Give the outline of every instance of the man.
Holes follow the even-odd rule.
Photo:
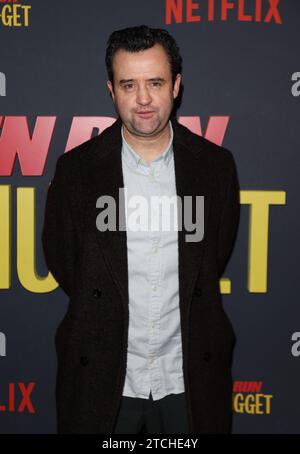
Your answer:
[[[181,83],[181,59],[177,45],[167,31],[140,26],[117,31],[109,37],[106,55],[108,79],[107,85],[118,114],[118,121],[98,135],[58,158],[54,177],[48,191],[42,239],[47,265],[57,281],[69,297],[69,307],[55,335],[58,363],[56,393],[59,433],[224,433],[231,431],[231,360],[235,336],[231,323],[222,306],[219,282],[233,247],[239,219],[239,187],[235,164],[231,152],[193,133],[178,123],[172,113]],[[195,210],[195,197],[204,197],[203,236],[195,242],[185,221],[178,228],[178,217],[174,216],[174,229],[141,229],[132,228],[131,203],[136,195],[149,203],[156,197],[177,197],[177,215]],[[112,210],[104,211],[113,199],[117,208],[115,212],[117,229],[103,227],[105,216],[115,219]],[[152,220],[163,220],[167,213],[154,209],[149,213]],[[199,220],[196,203],[195,218]]]

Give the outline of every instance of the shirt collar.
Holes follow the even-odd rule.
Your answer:
[[[136,152],[133,149],[127,142],[124,136],[123,129],[123,124],[121,128],[122,140],[122,152],[125,158],[130,165],[135,169],[141,165],[148,167],[149,165],[146,160],[145,160]],[[169,119],[170,135],[170,139],[168,144],[166,148],[163,153],[162,153],[155,159],[151,162],[163,161],[166,167],[168,165],[173,153],[173,136],[174,136],[172,124]]]

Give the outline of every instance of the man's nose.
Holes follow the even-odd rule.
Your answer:
[[[144,105],[149,103],[150,101],[151,103],[151,97],[149,92],[147,88],[148,87],[140,87],[137,92],[137,99],[136,99],[138,104],[140,104]]]

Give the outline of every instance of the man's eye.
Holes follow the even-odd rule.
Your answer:
[[[131,90],[129,89],[133,88],[134,85],[132,84],[125,84],[124,87],[125,90]],[[156,87],[160,87],[162,85],[161,82],[152,82],[152,84],[151,82],[152,86]]]

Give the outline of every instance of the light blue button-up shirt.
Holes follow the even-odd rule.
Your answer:
[[[182,363],[182,348],[179,301],[177,212],[173,212],[175,217],[171,217],[170,224],[171,228],[167,229],[160,223],[158,230],[150,227],[159,222],[166,213],[159,209],[148,210],[149,217],[148,222],[152,217],[154,224],[149,223],[147,229],[139,230],[132,228],[128,228],[128,220],[141,205],[130,207],[130,199],[135,196],[142,196],[144,201],[148,201],[149,205],[154,196],[164,196],[176,198],[176,192],[173,150],[173,127],[169,120],[171,137],[165,151],[149,164],[136,152],[129,145],[125,140],[122,127],[122,164],[125,193],[125,210],[126,216],[129,292],[129,327],[126,377],[123,392],[124,396],[144,398],[149,399],[150,390],[155,401],[169,394],[176,394],[184,392],[184,385]]]

